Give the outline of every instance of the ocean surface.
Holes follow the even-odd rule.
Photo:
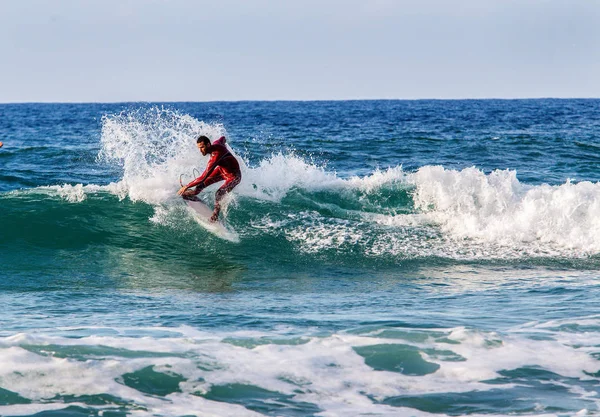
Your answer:
[[[0,104],[0,285],[0,416],[175,416],[568,416],[600,415],[600,100],[542,100],[515,100],[150,103],[94,104]],[[225,240],[201,227],[176,192],[205,168],[207,159],[197,151],[194,138],[203,133],[214,140],[223,135],[242,165],[243,181],[226,200],[223,219],[234,238]],[[212,207],[216,185],[200,195]]]

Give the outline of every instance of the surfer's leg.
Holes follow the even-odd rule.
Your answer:
[[[220,202],[226,194],[230,192],[239,184],[241,180],[241,176],[239,176],[231,179],[227,179],[225,183],[216,191],[215,196],[215,205],[212,217],[211,216],[211,221],[217,221],[218,219],[221,208]]]
[[[225,179],[222,174],[221,169],[222,168],[218,167],[203,181],[201,190],[217,182],[223,181]]]

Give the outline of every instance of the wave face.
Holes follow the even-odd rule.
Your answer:
[[[301,416],[596,415],[600,409],[599,317],[600,223],[600,100],[580,100],[468,101],[403,101],[34,105],[0,105],[0,214],[0,304],[0,416]],[[196,150],[195,137],[202,134],[214,139],[224,135],[242,167],[243,182],[225,199],[223,221],[240,239],[235,242],[220,239],[199,225],[176,192],[206,167],[207,159]],[[201,198],[212,207],[216,184],[201,193]]]

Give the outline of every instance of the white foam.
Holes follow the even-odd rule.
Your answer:
[[[556,186],[544,185],[534,186],[522,184],[517,180],[515,171],[494,171],[488,175],[475,168],[468,168],[461,171],[447,170],[440,166],[429,166],[420,168],[412,177],[416,187],[414,198],[416,207],[428,214],[431,220],[440,225],[445,234],[455,239],[473,239],[479,242],[526,250],[531,253],[567,255],[577,256],[594,254],[600,252],[600,184],[588,182],[574,184],[570,182]]]
[[[468,359],[466,363],[445,364],[439,374],[449,373],[455,376],[459,375],[468,380],[480,380],[491,379],[498,376],[496,371],[515,369],[525,366],[542,368],[566,377],[585,379],[589,378],[584,372],[594,373],[600,369],[600,364],[584,349],[582,350],[556,340],[536,340],[516,335],[501,336],[494,333],[486,333],[462,328],[458,328],[449,335],[449,339],[461,342],[452,351]]]
[[[257,415],[237,405],[210,401],[193,394],[199,392],[208,392],[213,385],[246,384],[292,396],[294,400],[314,403],[322,409],[325,416],[345,415],[352,410],[380,415],[414,415],[414,411],[375,403],[369,397],[380,400],[396,396],[452,393],[512,388],[513,384],[487,384],[483,381],[499,377],[499,371],[530,367],[537,367],[575,380],[598,379],[585,373],[597,373],[600,363],[592,356],[596,349],[596,344],[572,345],[570,341],[571,333],[550,330],[542,323],[538,327],[547,333],[547,340],[531,339],[518,328],[502,334],[463,328],[445,329],[413,329],[406,332],[433,333],[430,337],[421,342],[383,337],[377,332],[367,335],[338,333],[327,337],[306,337],[307,344],[260,344],[250,349],[227,343],[226,339],[284,337],[290,328],[280,329],[283,333],[251,331],[229,332],[204,332],[189,327],[136,329],[143,333],[159,332],[163,337],[125,337],[129,329],[111,329],[115,336],[91,336],[80,338],[46,335],[42,333],[18,334],[0,339],[0,386],[36,402],[35,410],[56,409],[56,404],[48,400],[57,395],[93,395],[106,393],[147,409],[146,415],[159,414],[167,416],[183,415],[193,410],[205,410],[208,415]],[[395,372],[373,370],[353,347],[382,345],[409,344],[420,350],[423,359],[439,365],[438,371],[422,376],[405,375]],[[178,374],[186,379],[179,386],[182,392],[170,394],[163,399],[147,395],[117,382],[123,374],[137,371],[150,366],[156,371]],[[135,351],[160,353],[160,356],[108,354],[102,358],[91,355],[86,358],[57,358],[51,354],[59,346],[102,346]],[[589,390],[562,379],[555,382],[565,384],[571,396],[600,403]],[[462,357],[463,361],[453,361],[446,355],[427,355],[425,349],[453,352]],[[25,348],[37,346],[46,352],[44,356]],[[8,408],[0,407],[0,414],[5,414]],[[9,409],[18,414],[16,405]]]
[[[361,190],[367,193],[371,193],[376,191],[382,187],[392,184],[398,184],[402,185],[407,184],[407,174],[403,171],[402,166],[395,166],[397,167],[392,167],[385,170],[376,169],[372,174],[364,177],[359,177],[355,176],[350,178],[347,182],[350,186]]]
[[[260,199],[272,201],[280,201],[293,188],[312,190],[334,189],[343,186],[344,182],[333,173],[327,172],[324,168],[305,161],[292,153],[287,155],[276,153],[262,160],[256,168],[248,168],[243,174],[245,179],[240,186],[241,194]]]
[[[300,212],[297,214],[293,214],[288,217],[298,226],[289,226],[284,228],[285,237],[290,241],[300,243],[300,249],[307,253],[318,253],[326,249],[334,249],[342,247],[344,245],[356,245],[362,238],[362,234],[352,226],[351,222],[339,220],[339,221],[328,222],[315,212]]]

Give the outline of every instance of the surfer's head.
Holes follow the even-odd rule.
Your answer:
[[[202,135],[197,138],[197,146],[203,156],[207,155],[209,153],[209,149],[211,145],[210,139],[207,137]]]

